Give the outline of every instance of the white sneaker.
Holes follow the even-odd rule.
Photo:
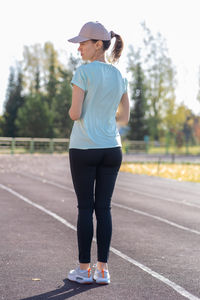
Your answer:
[[[74,270],[71,270],[68,275],[68,278],[70,281],[74,281],[81,284],[89,284],[93,283],[93,280],[91,270],[89,267],[88,270],[81,270],[79,267]]]
[[[99,271],[96,267],[93,279],[97,282],[95,283],[102,284],[109,284],[110,282],[110,276],[109,271],[104,269],[100,270]]]

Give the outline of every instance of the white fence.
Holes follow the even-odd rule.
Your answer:
[[[16,137],[18,138],[4,137],[0,137],[0,154],[7,154],[12,153],[10,154],[31,153],[53,153],[55,152],[60,153],[67,152],[69,147],[69,139],[65,138],[60,139],[56,138],[55,139],[45,138],[24,138]],[[123,152],[128,153],[148,152],[147,151],[147,146],[145,142],[141,141],[125,141],[123,144]]]
[[[69,139],[65,138],[57,138],[53,139],[49,138],[24,138],[16,137],[18,138],[4,137],[0,137],[0,154],[9,154],[32,153],[61,153],[68,152],[69,146]],[[200,156],[200,144],[194,145],[185,144],[180,147],[175,146],[177,145],[170,145],[167,143],[160,143],[152,141],[151,142],[127,140],[122,141],[122,146],[123,152],[128,154],[137,153],[160,154],[176,154],[185,155],[192,154],[190,155]]]
[[[0,154],[9,153],[13,154],[16,153],[32,153],[36,152],[47,153],[60,152],[58,153],[66,152],[68,151],[69,141],[69,139],[61,139],[39,138],[20,138],[0,137]]]

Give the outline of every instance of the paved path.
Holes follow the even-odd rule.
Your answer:
[[[109,286],[99,286],[95,284],[84,286],[66,281],[66,276],[69,270],[77,264],[76,221],[76,200],[73,190],[68,163],[68,157],[63,155],[1,155],[0,160],[0,232],[1,239],[0,256],[0,299],[13,300],[24,299],[28,300],[51,299],[62,300],[70,298],[79,299],[104,299],[108,300],[129,299],[137,300],[144,299],[156,300],[181,299],[200,299],[200,184],[180,182],[152,177],[135,175],[126,173],[120,173],[113,198],[112,210],[113,220],[113,234],[109,265],[112,281]],[[96,262],[96,244],[94,240],[92,248],[92,263]]]

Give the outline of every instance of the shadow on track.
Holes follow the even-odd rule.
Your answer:
[[[93,284],[89,284],[85,285],[76,283],[77,282],[72,282],[66,279],[63,280],[64,284],[63,286],[51,291],[38,295],[26,298],[21,298],[21,300],[45,300],[49,299],[54,300],[62,300],[67,299],[74,296],[85,292],[91,289],[97,288],[102,286],[104,285],[99,285],[94,282]]]

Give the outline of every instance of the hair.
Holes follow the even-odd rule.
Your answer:
[[[116,38],[115,43],[114,45],[110,56],[109,59],[112,63],[114,63],[118,61],[121,55],[124,45],[123,41],[120,35],[116,34],[112,31],[111,32],[111,39],[114,37]],[[103,41],[103,51],[107,51],[111,44],[111,40],[104,40]],[[99,40],[94,39],[90,40],[95,43]]]

